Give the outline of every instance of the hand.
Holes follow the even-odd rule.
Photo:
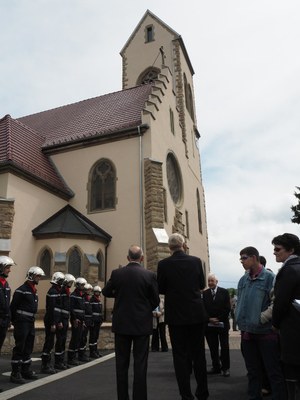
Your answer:
[[[57,331],[56,330],[56,325],[51,325],[50,331],[53,332]]]
[[[79,320],[77,319],[75,319],[72,324],[73,324],[74,329],[75,328],[78,328],[79,322]]]
[[[57,325],[57,329],[60,330],[63,328],[63,323],[61,322],[60,321]]]

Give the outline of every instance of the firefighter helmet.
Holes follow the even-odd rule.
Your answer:
[[[45,274],[41,267],[35,266],[33,266],[29,268],[26,275],[26,280],[36,283],[39,282],[35,280],[36,275],[37,276],[45,276]]]
[[[52,276],[52,278],[50,282],[51,283],[58,285],[62,285],[64,281],[65,277],[65,275],[61,272],[55,272]]]
[[[0,256],[0,276],[4,276],[4,269],[11,266],[16,265],[16,264],[13,260],[13,259],[7,256]],[[6,277],[7,277],[6,273],[5,276]]]

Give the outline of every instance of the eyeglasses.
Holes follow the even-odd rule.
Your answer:
[[[242,256],[241,258],[240,256],[240,261],[245,260],[246,260],[251,256]]]
[[[274,248],[274,252],[278,252],[282,250],[284,248],[276,247]]]

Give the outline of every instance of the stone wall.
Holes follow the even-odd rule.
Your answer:
[[[154,233],[152,228],[164,228],[164,195],[163,180],[162,163],[150,159],[146,159],[144,165],[145,196],[145,233],[146,243],[147,265],[147,269],[156,272],[158,261],[168,256],[170,251],[166,245],[157,243]]]
[[[0,198],[0,225],[1,229],[0,230],[0,254],[8,254],[10,250],[10,242],[12,230],[15,211],[14,208],[14,200]]]

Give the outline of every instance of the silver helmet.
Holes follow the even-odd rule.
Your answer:
[[[93,289],[92,285],[88,283],[87,282],[84,286],[84,290],[87,291],[89,291]]]
[[[11,266],[16,265],[16,264],[13,260],[13,259],[7,256],[0,256],[0,276],[8,277],[7,276],[7,274],[4,274],[4,269]]]
[[[71,287],[72,285],[75,281],[75,277],[71,274],[67,273],[66,275],[65,273],[64,280],[63,284],[66,286],[67,286]]]
[[[87,284],[87,283],[86,279],[82,278],[83,277],[78,277],[75,281],[75,286],[78,288],[83,288],[84,285]]]
[[[65,275],[61,272],[55,272],[52,276],[52,278],[50,282],[51,283],[58,285],[62,285],[64,281],[65,277]]]
[[[94,286],[93,291],[94,293],[98,292],[101,293],[102,292],[101,287],[97,285],[98,286]]]
[[[36,266],[31,266],[27,272],[26,276],[26,280],[33,282],[37,284],[39,282],[36,279],[37,276],[45,276],[45,274],[41,267]]]

